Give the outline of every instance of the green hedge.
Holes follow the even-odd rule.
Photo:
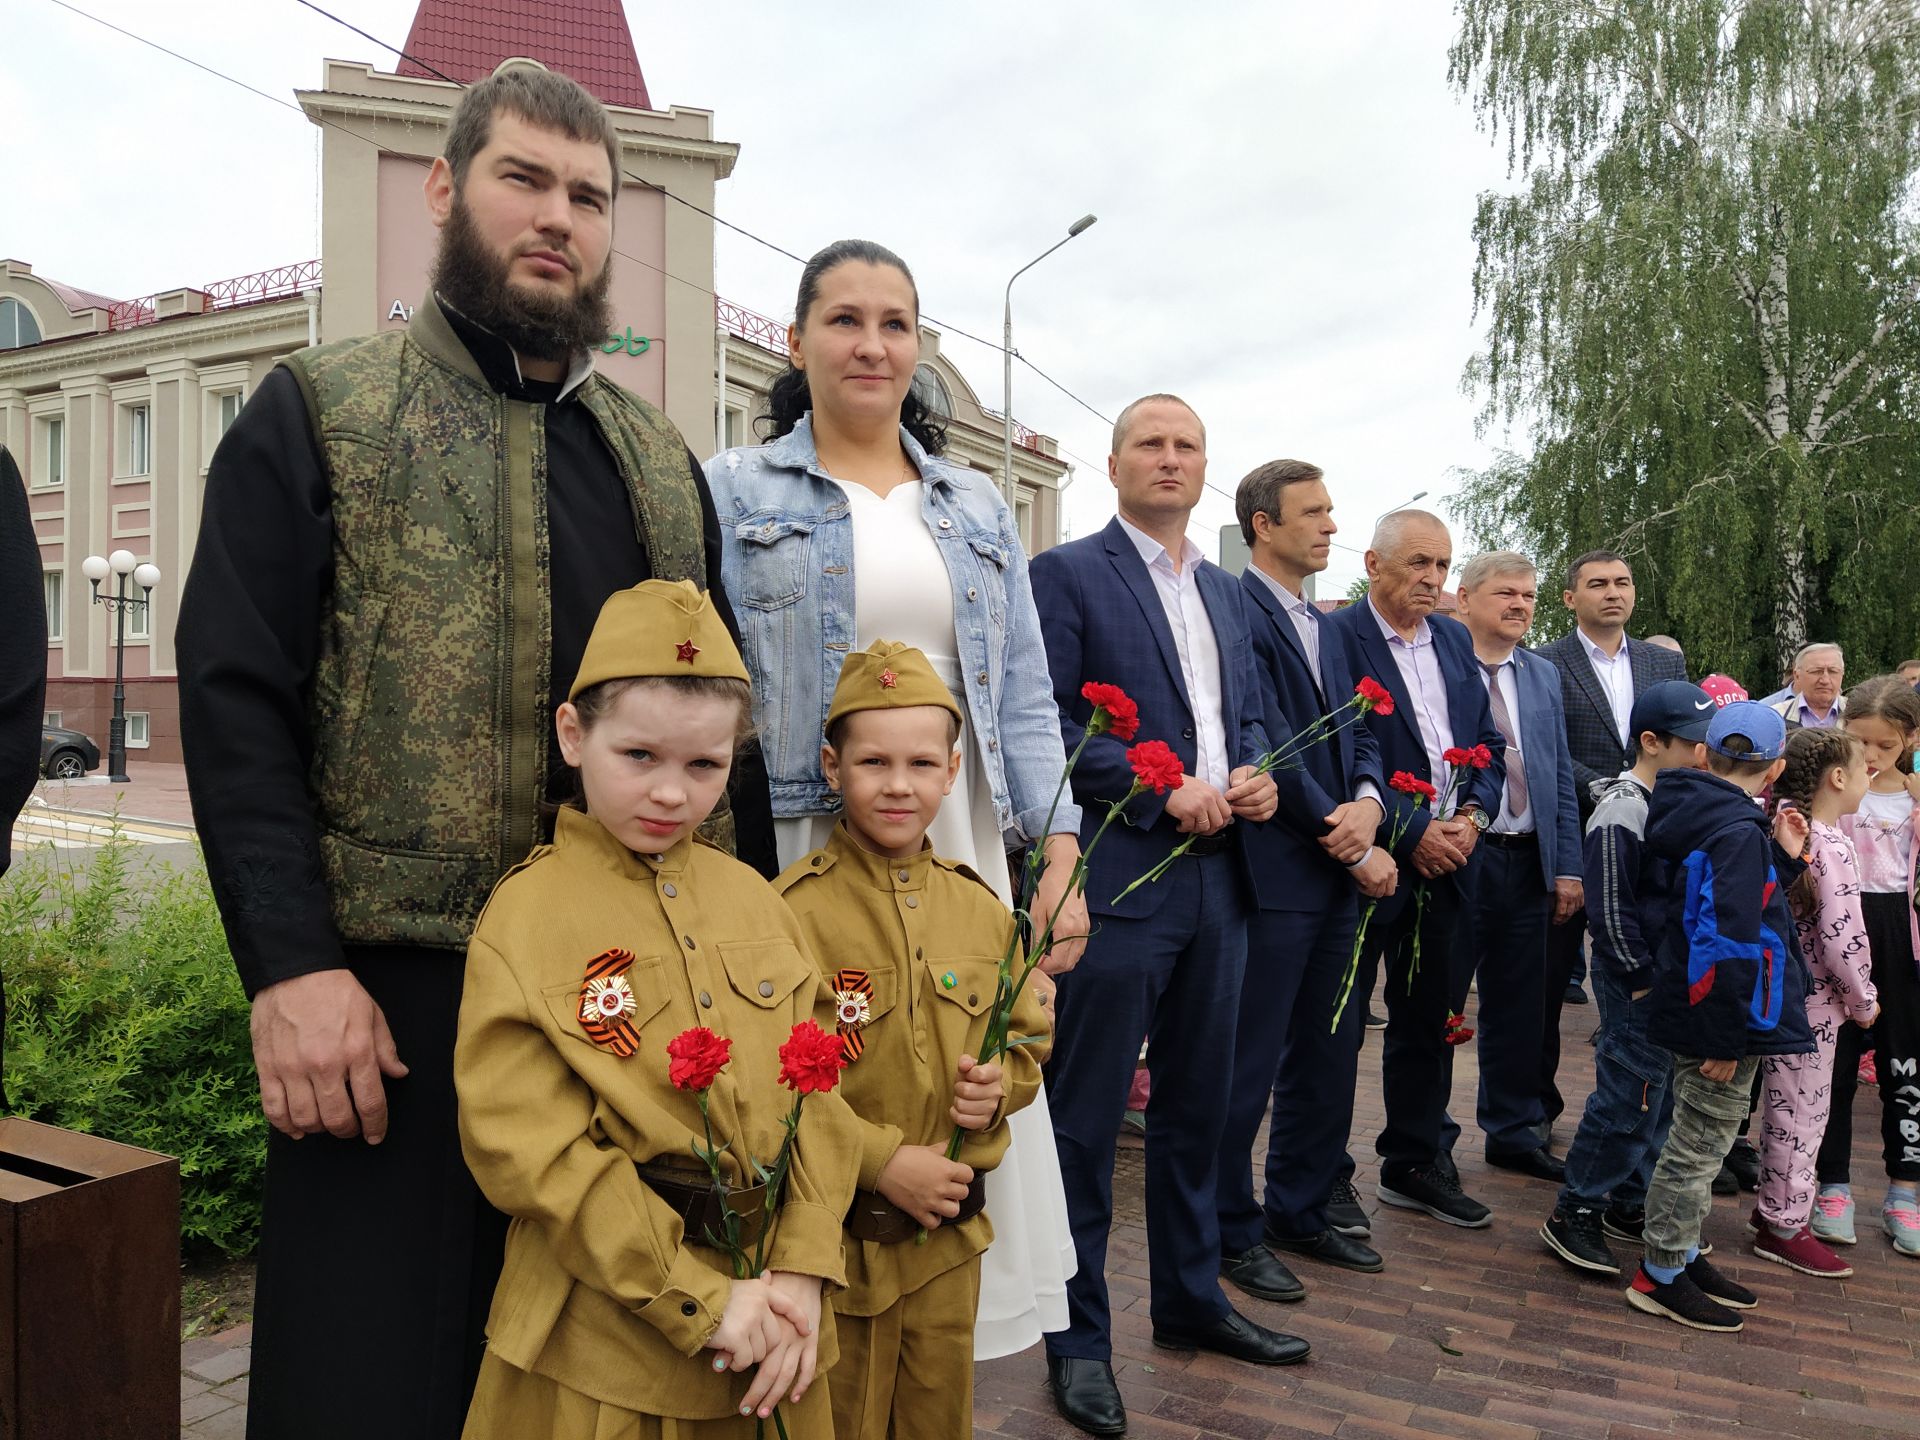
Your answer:
[[[73,852],[37,846],[0,881],[0,970],[6,986],[5,1086],[11,1113],[176,1156],[181,1164],[183,1249],[189,1258],[247,1255],[257,1242],[266,1125],[259,1109],[249,1034],[249,1007],[234,970],[203,867],[133,870],[133,848],[116,842],[97,852],[87,868],[76,867]]]

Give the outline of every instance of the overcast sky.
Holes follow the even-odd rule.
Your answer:
[[[1014,293],[1017,348],[1105,416],[1152,389],[1180,392],[1208,423],[1212,492],[1196,514],[1193,536],[1211,554],[1238,479],[1258,462],[1288,454],[1326,468],[1346,542],[1362,548],[1375,515],[1425,488],[1431,505],[1454,489],[1453,468],[1483,464],[1498,435],[1478,440],[1459,375],[1473,350],[1470,225],[1477,193],[1505,183],[1503,160],[1445,81],[1452,8],[1435,0],[1225,4],[1005,3],[877,8],[828,0],[666,5],[626,0],[652,102],[712,109],[715,136],[742,146],[736,171],[718,190],[721,215],[802,255],[848,234],[882,241],[913,265],[928,315],[997,338],[1005,278],[1091,210],[1100,223],[1021,279]],[[0,251],[68,284],[130,297],[317,256],[317,130],[304,118],[42,0],[0,0],[0,135],[7,139]],[[394,56],[289,0],[74,0],[82,8],[283,99],[320,83],[326,56],[394,66]],[[1113,513],[1106,425],[1024,368],[1016,369],[1015,414],[1071,451],[1078,471],[1068,508],[1071,533],[1088,534]],[[717,240],[718,287],[728,299],[789,319],[798,265],[723,229]],[[404,44],[414,0],[331,0],[327,8],[383,40]],[[943,345],[990,406],[1000,403],[998,352],[949,333]],[[1359,554],[1337,549],[1322,594],[1361,573]]]

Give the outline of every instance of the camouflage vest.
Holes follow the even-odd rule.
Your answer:
[[[308,710],[314,749],[310,775],[325,879],[340,934],[347,943],[464,947],[493,884],[537,843],[551,705],[549,543],[544,408],[495,392],[430,295],[406,329],[309,348],[283,360],[304,394],[331,491],[334,574]],[[655,576],[706,583],[701,513],[684,439],[653,407],[595,374],[578,391],[629,488],[637,530]]]

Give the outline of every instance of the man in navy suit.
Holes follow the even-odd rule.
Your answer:
[[[1365,560],[1371,588],[1366,599],[1333,614],[1328,627],[1342,634],[1356,663],[1393,693],[1393,711],[1368,715],[1385,774],[1407,773],[1446,794],[1449,772],[1445,751],[1485,745],[1493,760],[1489,769],[1469,769],[1460,790],[1439,813],[1391,789],[1387,835],[1402,821],[1405,827],[1394,853],[1401,869],[1398,890],[1373,919],[1387,962],[1388,1022],[1382,1054],[1386,1124],[1375,1143],[1382,1163],[1376,1192],[1381,1202],[1471,1229],[1490,1224],[1489,1208],[1463,1193],[1457,1173],[1444,1151],[1442,1129],[1453,1070],[1445,1019],[1464,1002],[1469,978],[1456,937],[1467,898],[1462,872],[1500,805],[1505,745],[1495,726],[1465,626],[1434,613],[1451,564],[1452,543],[1445,524],[1428,512],[1400,509],[1381,518]],[[1364,967],[1354,1000],[1364,1003],[1371,967]],[[1412,952],[1417,926],[1421,953],[1416,966]],[[1422,884],[1427,890],[1424,907],[1416,902]]]
[[[1577,621],[1572,633],[1541,646],[1539,653],[1554,662],[1561,676],[1567,733],[1582,828],[1596,805],[1593,786],[1609,784],[1632,763],[1629,723],[1632,702],[1660,681],[1687,679],[1682,655],[1625,634],[1637,601],[1633,572],[1625,559],[1612,551],[1596,550],[1579,555],[1570,563],[1562,601]],[[1560,1051],[1560,1015],[1564,1002],[1586,1003],[1578,980],[1584,975],[1585,909],[1566,925],[1550,930],[1548,990],[1539,1085],[1546,1124],[1551,1125],[1565,1107],[1556,1080]]]
[[[1266,748],[1248,626],[1238,586],[1186,537],[1186,521],[1203,493],[1205,430],[1192,408],[1172,395],[1152,395],[1128,405],[1116,423],[1109,466],[1120,513],[1103,531],[1036,556],[1030,571],[1067,751],[1081,744],[1092,709],[1080,692],[1088,681],[1118,685],[1138,703],[1140,740],[1161,739],[1180,755],[1187,779],[1163,795],[1141,794],[1090,854],[1086,896],[1096,930],[1077,969],[1060,977],[1049,1079],[1054,1128],[1079,1268],[1068,1284],[1069,1328],[1046,1335],[1051,1386],[1061,1415],[1090,1434],[1119,1434],[1127,1419],[1111,1370],[1110,1310],[1104,1271],[1111,1219],[1114,1146],[1143,1034],[1152,1090],[1147,1112],[1146,1189],[1153,1339],[1169,1349],[1209,1349],[1254,1363],[1285,1364],[1306,1358],[1307,1342],[1261,1327],[1232,1310],[1221,1288],[1214,1172],[1226,1106],[1252,896],[1242,834],[1277,808],[1275,781],[1252,770]],[[1083,845],[1134,781],[1124,743],[1110,734],[1089,739],[1073,775],[1073,793],[1085,810]],[[1120,893],[1191,835],[1194,849],[1155,884]]]
[[[1537,596],[1536,567],[1522,554],[1505,551],[1478,556],[1462,569],[1459,584],[1460,617],[1470,633],[1495,725],[1505,740],[1505,794],[1472,859],[1470,922],[1460,934],[1478,968],[1479,1089],[1477,1110],[1489,1164],[1559,1183],[1565,1166],[1543,1141],[1545,1118],[1539,1085],[1547,994],[1549,928],[1566,925],[1584,904],[1579,818],[1566,735],[1560,675],[1552,662],[1518,646],[1533,622]]]
[[[1355,721],[1276,771],[1280,809],[1273,820],[1247,828],[1244,838],[1257,892],[1235,1045],[1233,1093],[1220,1153],[1218,1183],[1223,1273],[1244,1291],[1273,1301],[1302,1299],[1307,1291],[1275,1255],[1297,1254],[1368,1274],[1384,1268],[1380,1255],[1365,1243],[1367,1223],[1344,1173],[1366,996],[1348,1002],[1334,1031],[1338,990],[1353,948],[1360,895],[1384,898],[1395,888],[1399,868],[1375,835],[1386,810],[1377,743],[1368,727]],[[1263,726],[1272,745],[1302,732],[1352,699],[1355,679],[1342,642],[1303,591],[1308,576],[1326,569],[1335,524],[1322,470],[1301,460],[1276,460],[1256,468],[1238,486],[1236,510],[1251,560],[1241,578],[1264,695]],[[1255,1200],[1250,1151],[1270,1100],[1272,1109],[1262,1199]]]

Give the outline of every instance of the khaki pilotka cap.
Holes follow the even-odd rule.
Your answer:
[[[957,702],[921,650],[886,640],[877,640],[863,651],[851,653],[842,665],[826,721],[827,730],[845,715],[868,710],[936,706],[946,709],[958,722],[965,722]]]
[[[691,582],[652,579],[611,596],[602,607],[584,651],[581,666],[567,695],[570,702],[591,687],[614,679],[685,676],[729,678],[750,683],[750,677],[734,641],[707,596]]]

